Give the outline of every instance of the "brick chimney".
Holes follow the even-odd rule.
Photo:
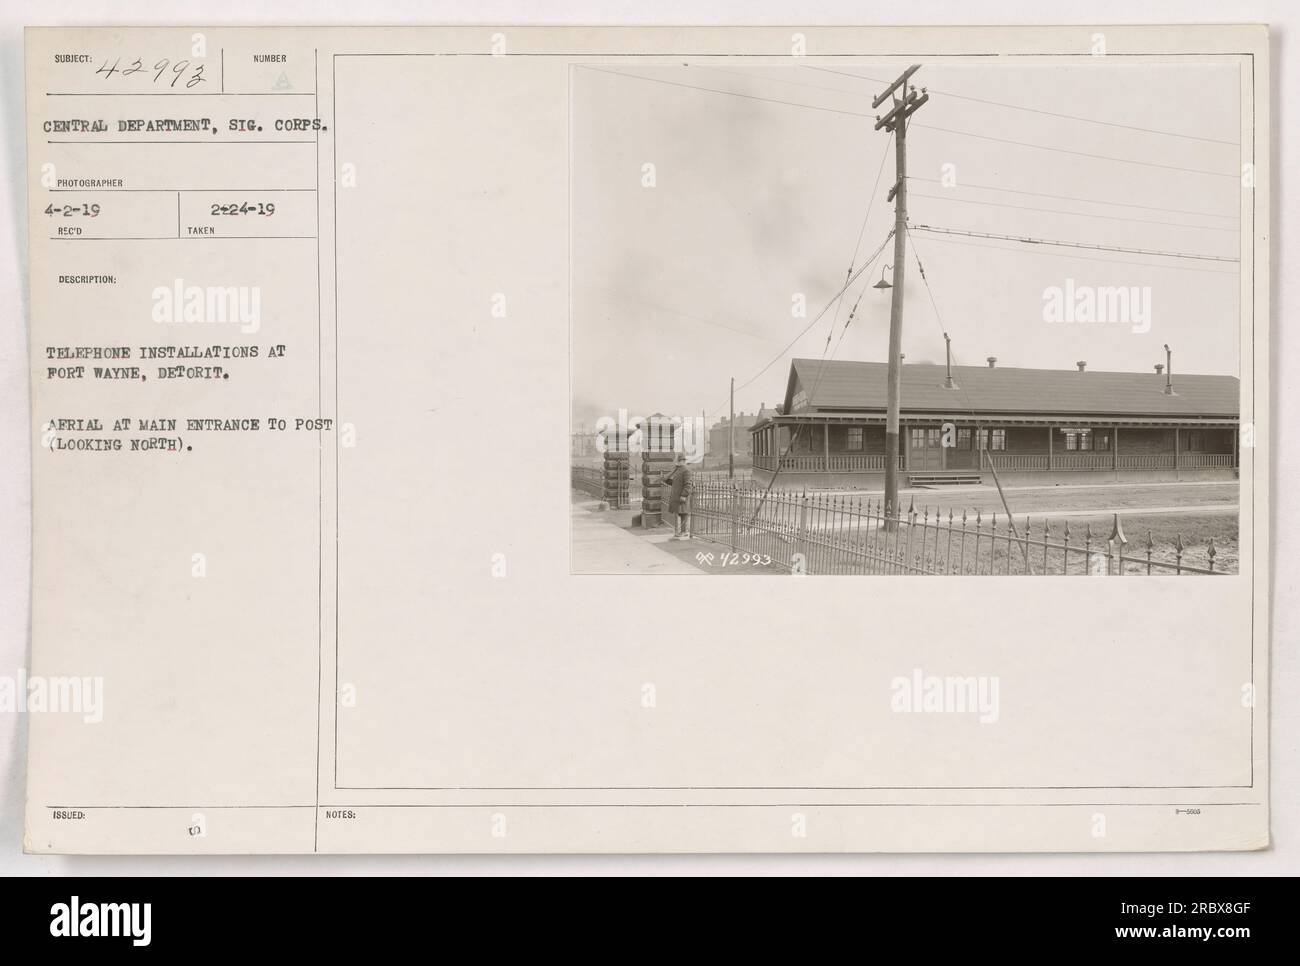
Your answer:
[[[1162,374],[1164,370],[1164,364],[1155,364],[1154,367],[1155,373],[1158,375]]]
[[[997,357],[993,356],[989,356],[987,359],[988,367],[991,369],[996,367]]]
[[[1086,360],[1082,360],[1075,362],[1079,372],[1084,372],[1086,369]]]

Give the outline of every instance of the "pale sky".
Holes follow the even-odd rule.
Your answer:
[[[874,114],[870,99],[886,85],[803,66],[755,67],[708,60],[670,67],[623,62],[603,68],[659,82],[577,67],[573,79],[572,366],[574,423],[625,408],[632,414],[725,414],[728,380],[748,381],[805,327],[842,284],[866,216],[857,265],[883,241],[894,219],[885,195],[894,180],[893,148],[887,133],[872,130]],[[911,224],[1229,258],[1239,257],[1240,168],[1238,71],[1234,64],[1140,64],[1109,58],[1075,58],[1066,66],[924,64],[912,81],[932,92],[907,131]],[[1071,369],[1080,358],[1097,370],[1150,371],[1170,342],[1177,372],[1238,374],[1238,264],[982,240],[916,231],[912,234],[959,364],[977,365],[993,354],[1001,365]],[[1152,317],[1148,333],[1120,324],[1054,325],[1043,322],[1043,290],[1072,279],[1076,286],[1150,286]],[[831,345],[835,359],[885,360],[890,294],[872,289],[892,255],[892,242],[840,305]],[[908,255],[903,348],[909,362],[944,361],[941,329],[912,257]],[[736,397],[737,412],[781,401],[792,357],[821,357],[834,309]],[[807,63],[872,78],[893,79],[904,65],[836,61]],[[790,314],[795,292],[806,295],[807,317]],[[642,165],[655,164],[655,188],[642,187]],[[940,186],[945,164],[955,165],[956,187]],[[849,309],[865,289],[853,323],[839,342]],[[793,107],[752,98],[794,102],[833,110]],[[1068,114],[1110,122],[1097,124],[1051,115]],[[1004,141],[1049,146],[1049,152]]]

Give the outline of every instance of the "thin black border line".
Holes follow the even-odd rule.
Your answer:
[[[335,267],[334,344],[336,427],[338,412],[338,342],[337,117],[337,58],[342,57],[494,57],[491,52],[427,53],[406,52],[332,53],[332,89],[335,171],[333,246]],[[1085,790],[1089,789],[1150,790],[1179,788],[1198,789],[1254,789],[1254,752],[1255,708],[1252,702],[1249,727],[1250,785],[1124,786],[969,786],[965,789],[1038,790]],[[1254,52],[1225,51],[1205,52],[1186,51],[1167,53],[1131,52],[1109,54],[1105,57],[1143,57],[1166,58],[1195,57],[1249,57],[1251,66],[1252,163],[1258,164],[1256,114],[1258,110]],[[542,56],[575,58],[620,57],[731,57],[788,61],[789,54],[711,53],[664,53],[539,52],[508,54],[512,57]],[[1031,57],[1094,57],[1091,53],[1071,52],[1059,53],[1041,52],[1015,53],[843,53],[815,55],[815,59],[834,57],[862,59],[1026,56]],[[1251,336],[1252,418],[1259,409],[1255,359],[1257,353],[1255,301],[1257,242],[1257,192],[1251,188]],[[1252,545],[1250,615],[1251,637],[1251,685],[1255,686],[1255,595],[1259,553],[1256,538],[1256,454],[1252,451]],[[521,788],[393,786],[338,786],[338,714],[334,710],[334,789],[364,791],[406,790],[415,791],[526,790]],[[691,787],[703,790],[783,790],[772,786],[617,786],[606,788],[586,786],[570,788],[540,788],[527,790],[550,791],[568,790],[601,791],[647,790],[679,791]],[[337,696],[339,640],[339,568],[338,447],[335,443],[335,675]],[[916,790],[963,790],[963,786],[880,786],[840,789],[845,791]],[[571,139],[571,90],[566,112],[570,136],[566,145],[569,151],[569,185],[571,209],[572,148]],[[571,210],[569,214],[570,342],[571,347],[572,253]],[[570,390],[572,385],[572,357],[568,361]],[[571,89],[572,64],[567,83]]]
[[[416,52],[377,51],[373,52],[336,52],[331,56],[337,57],[499,57],[503,58],[550,57],[648,57],[669,58],[694,57],[765,59],[787,62],[795,56],[788,53],[711,52],[602,52],[598,51],[576,52],[526,51],[500,55],[481,51],[470,51],[435,53]],[[1238,57],[1253,56],[1253,52],[1225,51],[1183,51],[1163,53],[1139,52],[1108,52],[1103,55],[1074,51],[1061,53],[1043,52],[946,52],[942,53],[890,52],[869,53],[857,52],[831,52],[806,55],[800,59],[814,60],[834,58],[877,59],[920,57],[978,57],[999,58],[1016,56],[1023,57],[1079,57],[1099,59],[1121,57]],[[729,26],[728,25],[682,25],[691,29]],[[766,25],[773,30],[794,25]],[[1247,24],[1215,24],[1214,26],[1251,26]],[[947,25],[913,25],[930,29]],[[622,25],[596,25],[598,29],[605,29]],[[1139,27],[1151,25],[1119,25],[1124,28]],[[846,29],[863,29],[861,24]],[[1195,26],[1175,23],[1174,27]]]
[[[507,791],[545,792],[580,791],[605,792],[632,791],[638,792],[651,791],[825,791],[848,792],[913,791],[1044,791],[1099,790],[1250,790],[1251,785],[1237,784],[1233,785],[1088,785],[1080,786],[946,785],[864,786],[836,786],[804,785],[782,786],[722,786],[700,785],[666,786],[399,786],[335,786],[335,791],[414,792],[440,792]]]
[[[318,851],[319,841],[320,776],[321,742],[322,685],[323,585],[324,496],[323,489],[324,430],[318,432],[318,596],[317,619],[318,638],[316,651],[317,665],[316,696],[316,756],[314,774],[316,809],[313,831],[313,852]],[[318,128],[315,133],[315,163],[316,183],[315,194],[317,257],[316,273],[317,289],[317,365],[318,415],[322,408],[322,297],[320,222],[320,133]],[[318,96],[319,78],[318,48],[313,48],[314,89],[313,116],[319,118]]]
[[[315,96],[315,92],[241,92],[207,91],[199,92],[189,91],[175,92],[46,92],[46,97],[132,97],[149,96],[172,97],[236,97],[240,96],[263,97],[290,96]]]
[[[47,241],[76,241],[80,242],[97,241],[168,241],[183,240],[204,241],[227,240],[320,240],[313,236],[236,236],[196,235],[193,236],[48,236]]]
[[[1255,360],[1256,351],[1255,340],[1256,230],[1256,194],[1252,186],[1250,206],[1251,272],[1250,316],[1251,322],[1251,352],[1250,369],[1252,377],[1252,392],[1251,423],[1255,422],[1257,410],[1257,392]],[[1252,513],[1251,541],[1252,545],[1250,619],[1251,623],[1250,664],[1251,687],[1255,688],[1255,574],[1258,557],[1257,534],[1255,522],[1256,482],[1255,447],[1252,447],[1251,459],[1252,475],[1251,501]],[[1255,102],[1256,89],[1254,79],[1254,58],[1251,54],[1251,84],[1252,102],[1250,143],[1253,163],[1257,163],[1257,151],[1255,121],[1258,106]],[[1255,771],[1254,739],[1255,724],[1254,699],[1250,709],[1250,775],[1253,788]],[[1242,148],[1239,135],[1238,172],[1242,167]],[[1240,425],[1237,436],[1238,466],[1240,462]],[[1238,90],[1240,103],[1241,73],[1239,68],[1238,75]],[[1239,242],[1242,237],[1239,230]]]
[[[145,810],[184,810],[207,811],[234,810],[298,810],[314,808],[318,810],[352,809],[447,808],[492,809],[535,808],[672,808],[676,809],[755,808],[919,807],[950,808],[976,807],[981,808],[1084,807],[1138,807],[1161,808],[1266,807],[1266,802],[1093,802],[1072,803],[958,802],[949,803],[921,802],[875,802],[871,803],[798,801],[766,803],[590,803],[526,803],[503,805],[496,803],[399,803],[364,804],[349,803],[320,805],[304,804],[169,805],[110,805],[42,806],[48,810],[88,811]]]
[[[333,251],[333,293],[334,378],[333,389],[336,434],[334,442],[334,561],[333,584],[334,634],[334,695],[332,703],[333,741],[332,785],[336,791],[338,787],[338,751],[339,717],[338,711],[339,681],[339,575],[340,466],[338,429],[339,423],[339,358],[338,237],[338,196],[337,57],[335,52],[331,62],[331,117],[333,158],[332,162],[333,208],[331,244]]]
[[[91,140],[87,139],[59,140],[47,139],[46,144],[83,145],[202,145],[210,146],[240,144],[252,145],[257,144],[311,144],[315,142],[304,139],[231,139],[214,141],[200,140]]]
[[[330,170],[330,178],[334,183],[334,214],[330,224],[330,246],[334,251],[334,420],[334,678],[334,694],[330,715],[334,720],[334,737],[333,788],[338,789],[338,530],[339,509],[338,486],[339,469],[338,408],[338,52],[330,60],[330,125],[334,130],[333,145],[334,155],[333,166]],[[321,502],[325,502],[325,487],[321,484]],[[317,771],[316,784],[320,788],[320,775]],[[322,551],[322,566],[324,566],[324,551]]]
[[[236,192],[253,195],[267,195],[274,194],[278,191],[316,191],[311,187],[254,187],[248,190],[241,187],[224,187],[215,190],[204,187],[46,187],[49,194],[57,194],[61,191],[67,194],[90,195],[120,195],[133,193],[145,195],[170,195],[174,191],[189,195],[232,195]]]

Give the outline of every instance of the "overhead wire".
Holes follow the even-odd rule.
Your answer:
[[[1237,179],[1239,175],[1235,172],[1218,172],[1142,160],[1099,154],[999,137],[927,124],[917,123],[913,126],[928,130],[999,143],[1014,145],[1097,160],[1117,162],[1155,168],[1217,177]]]
[[[1056,239],[1047,239],[960,230],[921,224],[907,226],[905,233],[926,288],[929,299],[942,333],[946,334],[935,298],[911,235],[912,230],[941,234],[965,236],[977,240],[1000,240],[1026,245],[1062,247],[1207,261],[1236,263],[1239,259],[1193,253],[1109,246]],[[822,351],[821,363],[825,362],[844,297],[853,284],[879,256],[895,233],[892,228],[881,244],[855,272],[853,268],[871,210],[869,202],[867,214],[859,233],[845,283],[809,324],[775,356],[737,388],[746,388],[760,377],[780,359],[822,319],[832,306],[836,306],[836,313]],[[1226,178],[1238,175],[1129,158],[1085,152],[925,124],[915,124],[921,128],[953,135],[1100,160]],[[863,112],[855,111],[701,86],[587,65],[581,65],[582,69],[658,84],[745,99],[763,103],[795,107],[835,114],[867,118],[876,116]],[[1237,144],[1213,138],[1188,135],[1034,108],[965,95],[959,95],[930,88],[932,92],[946,96],[1083,122],[1101,124],[1155,134],[1228,144]],[[1206,217],[1229,218],[1233,216],[1150,206],[1033,192],[987,185],[968,185],[967,187],[1075,201],[1151,210],[1160,210]],[[1076,212],[1057,211],[969,199],[955,199],[924,195],[918,197],[945,200],[1067,215],[1076,214],[1081,216],[1187,228],[1200,228],[1208,230],[1231,231],[1236,229],[1169,223]],[[858,296],[835,345],[832,357],[837,353],[865,292],[865,288]],[[850,95],[855,92],[772,78],[761,78]],[[885,83],[865,76],[804,65],[810,69],[842,74],[857,79]],[[717,72],[749,77],[733,71],[701,65],[687,65]],[[877,175],[877,187],[888,155],[888,144]],[[791,448],[802,428],[800,424],[792,435],[790,443]],[[818,365],[818,383],[825,370],[825,365]],[[768,486],[769,492],[781,465],[778,460],[778,468]],[[1090,259],[1113,263],[1120,261],[1111,259]],[[952,244],[963,244],[957,241],[935,240]],[[1062,254],[1040,251],[1039,254]],[[1010,252],[1023,249],[1002,249]],[[1181,267],[1151,265],[1150,267]],[[1214,272],[1218,274],[1234,274],[1229,272]],[[1086,256],[1061,256],[1082,258]],[[918,178],[914,180],[936,180]],[[876,190],[873,186],[872,198]]]
[[[1217,256],[1193,253],[1123,247],[1056,239],[1049,239],[947,228],[922,224],[909,224],[911,230],[944,234],[952,234],[976,238],[984,238],[1058,247],[1066,247],[1134,254],[1171,257],[1216,262],[1235,263],[1239,262],[1239,258],[1225,256]]]
[[[777,354],[753,375],[735,388],[739,390],[746,388],[760,377],[779,360],[820,321],[857,278],[861,276],[880,254],[894,234],[895,230],[891,229],[881,244],[862,264],[809,323]],[[710,415],[714,415],[727,407],[725,403]]]
[[[1183,223],[1174,223],[1156,220],[1132,218],[1131,216],[1088,213],[1010,204],[1003,202],[956,198],[927,194],[914,194],[910,197],[955,203],[1004,208],[1016,210],[1128,222],[1138,224],[1145,224],[1222,232],[1237,233],[1240,229],[1227,227],[1198,225]]]
[[[648,77],[623,71],[597,67],[590,65],[579,65],[580,69],[670,86],[742,98],[767,103],[803,108],[837,114],[868,118],[874,118],[872,114],[804,103],[788,101],[733,91],[702,87],[661,78]]]
[[[980,460],[987,459],[995,481],[1000,499],[1007,514],[1009,527],[1013,535],[1019,540],[1015,522],[998,477],[993,457],[992,440],[986,450],[984,444],[983,427],[962,380],[954,383],[965,401],[968,412],[980,437],[974,441],[976,451],[981,454]],[[930,301],[935,318],[945,342],[945,353],[950,364],[953,357],[950,339],[931,286],[910,230],[905,230],[905,240],[911,250]],[[1032,573],[1028,549],[1028,517],[1026,517],[1026,541],[1023,546],[1026,571]],[[994,514],[994,528],[996,531],[996,514]]]
[[[1025,106],[997,100],[960,94],[927,86],[927,91],[947,97],[1064,119],[1171,137],[1215,143],[1231,146],[1239,146],[1239,142],[1200,135],[1195,135],[1158,129],[1142,126]],[[891,81],[805,64],[804,68],[879,83],[887,84]]]
[[[1104,155],[992,136],[919,123],[915,126],[939,132],[1094,159],[1225,178],[1238,178],[1238,173],[1216,172],[1108,155]],[[746,99],[766,103],[802,108],[836,114],[874,119],[876,115],[862,112],[786,100],[706,87],[589,65],[579,65],[581,69],[680,88]]]
[[[1219,270],[1200,265],[1182,265],[1171,262],[1167,263],[1157,263],[1139,262],[1117,258],[1098,258],[1084,255],[1071,251],[1057,251],[1038,248],[1012,247],[990,243],[980,239],[963,241],[945,237],[932,237],[932,241],[939,244],[981,248],[986,250],[1001,251],[1013,254],[1027,254],[1076,260],[1090,261],[1108,265],[1126,265],[1175,271],[1196,272],[1203,274],[1215,274],[1239,277],[1239,272],[1232,270]]]
[[[1200,211],[1130,203],[1094,198],[1087,198],[1026,190],[994,185],[967,183],[963,182],[955,187],[1003,192],[1036,197],[1040,197],[1117,207],[1124,207],[1221,219],[1239,220],[1239,215],[1224,215]],[[943,180],[936,178],[925,178],[914,175],[907,175],[908,181],[919,181],[943,185]]]
[[[853,271],[874,203],[876,195],[893,140],[894,134],[890,131],[876,176],[869,194],[867,208],[855,244],[849,267],[846,272],[846,279],[852,276]],[[828,345],[839,319],[839,314],[844,301],[842,298],[837,305],[836,312],[827,340]],[[857,302],[850,314],[849,319],[845,325],[845,330],[856,312]],[[841,342],[843,337],[843,330],[841,330]]]

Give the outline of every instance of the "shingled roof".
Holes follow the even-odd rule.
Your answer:
[[[957,390],[944,389],[945,366],[929,364],[903,364],[901,375],[901,409],[910,413],[926,412],[947,413],[972,410],[984,414],[1062,414],[1122,416],[1238,418],[1240,410],[1239,380],[1234,376],[1173,374],[1174,395],[1164,394],[1165,376],[1154,372],[1117,372],[954,366],[952,371]],[[800,388],[809,395],[805,411],[842,412],[878,411],[885,408],[888,366],[882,362],[798,359],[792,361],[783,412],[790,413],[794,394]]]

